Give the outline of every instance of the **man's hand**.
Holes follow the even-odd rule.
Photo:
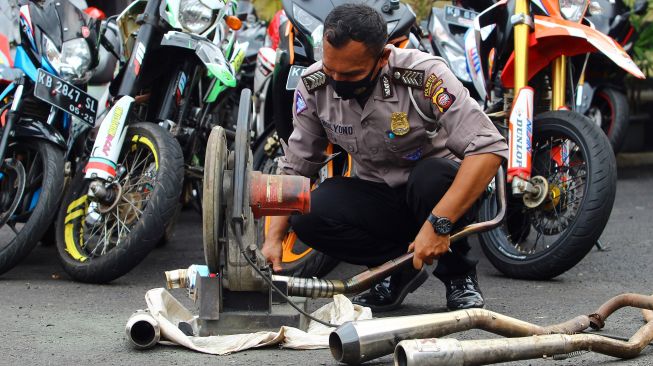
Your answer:
[[[270,239],[266,238],[261,251],[263,255],[266,259],[268,263],[272,264],[273,270],[274,272],[278,272],[282,270],[281,264],[282,262],[282,255],[283,251],[282,240],[270,238]]]
[[[282,270],[281,264],[282,262],[283,242],[289,227],[289,221],[287,216],[274,216],[270,218],[270,225],[265,235],[265,239],[261,251],[268,263],[272,264],[274,273]]]
[[[426,221],[423,225],[413,243],[411,243],[408,250],[414,252],[413,264],[414,268],[420,270],[425,262],[430,265],[434,262],[432,261],[449,251],[450,241],[449,235],[440,235],[436,234],[430,222]]]

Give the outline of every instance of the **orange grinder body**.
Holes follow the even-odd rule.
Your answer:
[[[304,214],[310,212],[310,181],[307,177],[288,175],[270,175],[255,171],[251,171],[249,177],[250,188],[249,195],[249,200],[252,211],[255,218],[259,218],[263,216],[285,216],[293,214]]]

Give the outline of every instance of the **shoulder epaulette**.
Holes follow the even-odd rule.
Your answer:
[[[327,85],[327,81],[326,74],[322,71],[319,70],[303,76],[301,78],[307,91],[312,94],[314,91],[324,87]]]
[[[395,84],[402,85],[417,89],[424,89],[424,82],[425,72],[422,70],[418,70],[395,67],[392,70],[392,79]]]

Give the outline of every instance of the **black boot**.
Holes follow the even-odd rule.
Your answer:
[[[352,303],[363,306],[370,307],[373,312],[383,312],[393,310],[399,307],[408,294],[413,292],[427,280],[428,274],[424,268],[418,271],[411,268],[385,279],[373,287],[367,292],[356,296],[352,299]]]
[[[446,288],[447,308],[450,310],[457,310],[473,308],[484,308],[484,301],[482,293],[480,289],[475,270],[466,275],[454,276],[445,279],[441,279]]]

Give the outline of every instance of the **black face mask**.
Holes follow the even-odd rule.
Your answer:
[[[373,68],[370,71],[363,79],[355,81],[338,81],[329,77],[328,80],[329,84],[340,97],[344,100],[349,100],[364,95],[371,88],[375,85],[378,74],[373,75],[378,63],[379,57]]]

